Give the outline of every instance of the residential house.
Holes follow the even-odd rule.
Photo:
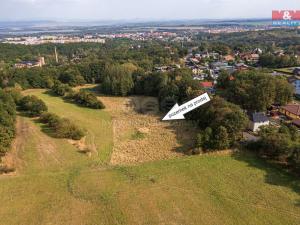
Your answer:
[[[227,56],[223,56],[223,60],[229,62],[230,61],[234,61],[235,59],[235,57],[231,55],[225,55]]]
[[[199,68],[196,66],[195,66],[191,68],[193,73],[193,75],[199,75],[203,73],[203,70]]]
[[[217,77],[219,73],[222,70],[224,70],[231,74],[235,71],[235,68],[233,66],[229,66],[227,62],[223,62],[219,61],[218,62],[214,62],[210,65],[213,71],[213,75],[214,73]]]
[[[197,53],[196,55],[195,53],[195,58],[199,59],[203,58],[201,56],[201,54]]]
[[[260,56],[259,55],[259,54],[248,53],[244,53],[240,55],[240,58],[245,61],[250,62],[254,62],[252,63],[258,62]]]
[[[193,75],[193,80],[197,80],[201,81],[205,79],[205,76],[203,75],[195,75],[194,77]]]
[[[268,126],[270,123],[270,121],[268,117],[262,112],[257,112],[259,113],[253,113],[251,117],[250,124],[249,128],[254,132],[255,132],[259,131],[262,126]]]
[[[235,77],[231,75],[231,76],[228,77],[229,82],[230,81],[234,81],[235,79]]]
[[[206,91],[210,93],[214,93],[215,92],[214,87],[214,83],[213,82],[203,81],[205,82],[200,82],[200,84]]]
[[[192,63],[196,64],[199,64],[201,62],[196,58],[191,58],[189,59]]]
[[[259,48],[257,48],[253,50],[252,53],[256,54],[260,54],[259,55],[263,53],[263,51]]]
[[[243,63],[239,63],[235,64],[235,69],[239,71],[244,71],[249,69],[249,66]]]
[[[215,60],[219,58],[220,54],[219,56],[219,53],[213,52],[202,52],[195,54],[195,58],[202,59],[204,59],[211,58]]]
[[[204,88],[213,88],[214,85],[213,82],[212,82],[204,81],[206,82],[201,82],[200,85]]]
[[[171,69],[167,66],[158,66],[160,67],[155,67],[155,71],[160,72],[166,72],[170,70]]]
[[[38,60],[34,61],[23,61],[19,63],[16,63],[14,66],[14,67],[19,69],[24,68],[42,67],[45,65],[45,61],[44,57],[39,57]]]
[[[300,75],[300,67],[298,67],[294,69],[293,72],[294,75]]]
[[[291,119],[300,119],[300,105],[298,104],[289,104],[285,106],[284,106],[279,109],[279,112],[284,115]]]
[[[208,70],[208,68],[204,66],[196,65],[194,66],[189,66],[189,67],[192,71],[194,75],[199,75],[204,74],[204,71],[207,70]]]
[[[284,50],[277,50],[279,51],[275,51],[274,54],[277,56],[284,56],[285,55]]]
[[[212,64],[210,65],[212,69],[219,69],[226,68],[228,65],[228,63],[226,62],[217,61],[217,62],[210,63]]]

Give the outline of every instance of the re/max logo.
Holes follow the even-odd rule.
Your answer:
[[[272,13],[272,17],[273,25],[278,26],[300,26],[300,10],[273,10]]]

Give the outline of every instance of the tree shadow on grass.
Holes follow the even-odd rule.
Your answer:
[[[48,136],[52,138],[58,139],[57,138],[57,136],[56,136],[54,131],[46,124],[41,123],[39,118],[33,118],[32,121],[41,128],[41,131]]]
[[[167,129],[168,129],[176,135],[176,139],[179,145],[179,146],[176,147],[172,149],[172,151],[183,154],[184,155],[192,155],[191,151],[195,148],[196,141],[196,137],[198,133],[200,131],[196,124],[191,121],[186,120],[182,121],[169,121],[165,123],[168,123]]]
[[[46,91],[42,93],[48,95],[50,95],[48,96],[60,98],[66,103],[78,105],[78,106],[82,107],[84,107],[72,101],[64,96],[61,96],[57,94],[50,89],[51,90],[46,90]]]
[[[62,97],[60,96],[55,93],[50,89],[48,91],[47,89],[44,93],[43,91],[43,94],[46,94],[53,97]]]
[[[42,93],[50,96],[53,97],[61,98],[62,99],[64,103],[72,104],[77,106],[81,108],[96,110],[103,110],[101,109],[97,109],[88,107],[80,104],[76,102],[71,99],[66,97],[67,96],[62,96],[58,95],[51,90],[48,90]]]
[[[270,162],[268,162],[264,159],[258,157],[258,156],[251,152],[245,151],[241,151],[243,152],[237,152],[233,153],[232,157],[237,160],[242,161],[247,163],[249,167],[253,167],[262,170],[266,172],[265,177],[265,182],[268,184],[285,187],[289,188],[300,196],[300,178],[296,174],[292,174],[292,173],[286,170],[281,166],[277,164]],[[300,207],[300,198],[295,205]]]

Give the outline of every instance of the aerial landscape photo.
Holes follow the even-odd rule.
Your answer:
[[[300,225],[300,0],[172,0],[5,0],[0,2],[0,214],[0,225]]]

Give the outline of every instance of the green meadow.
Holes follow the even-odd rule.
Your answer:
[[[1,198],[0,215],[0,224],[12,225],[17,224],[61,224],[65,225],[100,224],[110,225],[119,224],[181,224],[228,225],[232,224],[275,225],[300,224],[300,180],[267,164],[250,153],[238,153],[230,155],[219,155],[185,156],[175,159],[158,161],[131,166],[111,166],[109,162],[113,147],[113,130],[112,119],[108,111],[94,110],[81,107],[65,102],[60,98],[46,94],[44,90],[29,90],[26,94],[36,95],[45,101],[50,111],[70,119],[87,131],[86,144],[95,148],[91,156],[80,153],[77,148],[66,140],[53,138],[43,131],[43,127],[33,119],[19,116],[18,121],[27,132],[21,132],[17,157],[19,165],[16,175],[0,176],[0,194]]]

